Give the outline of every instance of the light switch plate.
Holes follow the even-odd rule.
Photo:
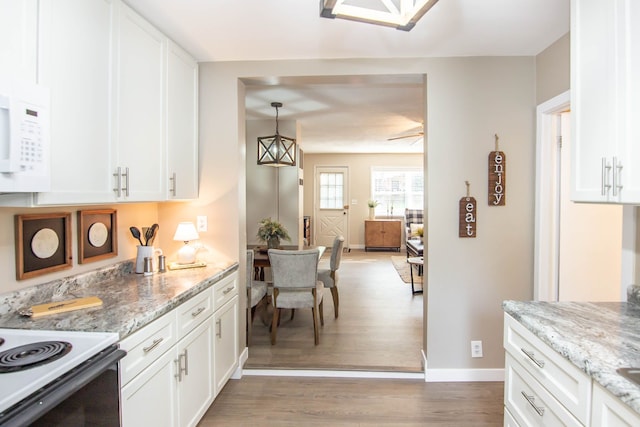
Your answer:
[[[200,232],[206,232],[208,228],[207,216],[197,216],[197,231]]]

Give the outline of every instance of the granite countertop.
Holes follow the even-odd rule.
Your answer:
[[[210,264],[206,267],[169,271],[146,277],[132,272],[132,263],[127,262],[80,276],[71,277],[13,293],[0,296],[0,328],[78,331],[101,332],[117,332],[121,339],[141,328],[222,279],[238,269],[238,262],[223,262]],[[29,307],[33,305],[89,296],[97,296],[104,302],[101,307],[89,308],[32,319],[18,314],[19,309]]]
[[[598,303],[576,302],[527,302],[505,301],[503,305],[504,310],[544,342],[635,411],[640,414],[640,386],[617,374],[616,369],[623,367],[640,367],[640,305],[634,302],[602,302]]]

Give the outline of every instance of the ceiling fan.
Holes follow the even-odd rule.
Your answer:
[[[411,143],[411,145],[415,144],[421,138],[424,136],[424,130],[423,126],[419,126],[419,127],[411,129],[406,132],[413,132],[411,133],[394,137],[387,138],[387,141],[391,141],[410,138],[416,138],[416,140]],[[418,131],[414,131],[418,129],[420,129]]]

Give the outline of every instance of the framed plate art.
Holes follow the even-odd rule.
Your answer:
[[[77,212],[78,220],[78,261],[80,264],[92,262],[111,257],[117,256],[117,211],[112,209],[99,209],[97,210],[86,210]]]
[[[16,258],[16,273],[17,281],[64,269],[71,268],[72,264],[71,247],[70,213],[51,213],[47,214],[28,214],[15,216]]]

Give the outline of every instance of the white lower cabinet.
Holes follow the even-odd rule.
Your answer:
[[[592,426],[621,427],[627,427],[640,426],[640,416],[625,405],[608,391],[598,384],[594,384],[593,391],[592,416]]]
[[[122,426],[196,426],[237,366],[238,360],[238,298],[237,273],[234,273],[123,340],[119,346],[129,354],[121,361],[120,368],[121,382]],[[214,304],[216,294],[223,305]]]
[[[178,390],[175,378],[175,366],[176,352],[172,350],[165,353],[131,381],[122,387],[121,396],[122,426],[178,426],[178,415],[176,403]]]
[[[214,314],[215,330],[214,360],[215,366],[215,383],[216,395],[220,392],[237,367],[238,355],[238,296],[236,295],[232,300],[227,303]]]
[[[504,416],[504,426],[584,426],[603,427],[640,426],[640,416],[571,363],[565,359],[509,315],[505,313],[504,330],[505,365]]]

